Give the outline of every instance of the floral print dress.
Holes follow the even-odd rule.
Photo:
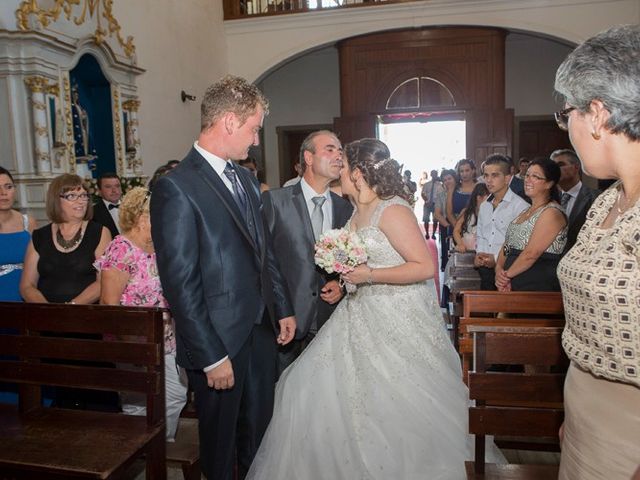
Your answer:
[[[129,240],[121,235],[117,235],[108,246],[102,257],[95,261],[94,266],[99,271],[114,269],[127,273],[130,277],[120,299],[120,304],[127,306],[162,307],[169,308],[163,293],[158,272],[155,253],[148,253],[136,246]],[[164,323],[165,354],[175,354],[176,346],[174,329],[172,321],[168,317]]]

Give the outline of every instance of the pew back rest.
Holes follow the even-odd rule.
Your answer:
[[[0,360],[0,381],[20,384],[19,408],[22,414],[41,408],[40,385],[139,393],[147,395],[147,419],[149,427],[164,422],[164,406],[163,309],[150,308],[92,305],[30,304],[24,303],[0,302],[0,350],[4,353]],[[98,362],[112,364],[114,369],[86,362]],[[105,335],[109,340],[102,340]]]

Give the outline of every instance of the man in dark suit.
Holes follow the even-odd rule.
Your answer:
[[[575,244],[579,232],[586,219],[586,215],[593,202],[600,193],[599,191],[588,187],[581,182],[581,164],[577,155],[573,150],[567,149],[562,149],[552,152],[550,157],[560,168],[561,172],[561,176],[558,184],[561,191],[561,204],[568,218],[568,224],[567,243],[565,249],[565,253]]]
[[[93,220],[107,228],[110,231],[112,238],[119,234],[119,206],[122,193],[120,180],[117,174],[112,172],[100,174],[97,180],[98,191],[101,199],[96,202],[93,207]]]
[[[291,295],[297,322],[296,338],[289,345],[279,347],[278,364],[279,374],[292,363],[313,338],[321,326],[326,322],[343,294],[336,278],[330,279],[326,273],[314,264],[314,246],[318,236],[326,230],[343,227],[354,209],[349,202],[328,189],[331,181],[339,178],[342,165],[342,146],[335,134],[329,131],[316,131],[307,136],[300,148],[301,181],[291,186],[268,191],[263,194],[264,205],[263,214],[274,241],[274,250]],[[317,218],[318,228],[314,229],[313,221]],[[316,208],[314,201],[322,204]]]
[[[271,246],[271,240],[260,213],[262,207],[258,182],[250,172],[230,161],[246,158],[250,147],[259,143],[258,134],[268,107],[268,101],[257,88],[241,78],[228,76],[206,90],[201,107],[201,132],[192,149],[171,174],[159,178],[154,187],[151,202],[152,233],[163,290],[175,319],[178,363],[186,369],[193,392],[198,416],[202,470],[206,477],[217,480],[231,480],[236,459],[242,479],[250,466],[272,414],[277,350],[277,344],[287,344],[295,336],[295,320],[284,280],[281,276]],[[276,343],[276,323],[280,330]]]

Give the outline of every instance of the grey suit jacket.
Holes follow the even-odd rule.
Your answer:
[[[319,329],[334,311],[335,305],[330,305],[320,299],[320,292],[327,280],[327,274],[314,264],[314,237],[310,218],[300,183],[291,186],[267,191],[263,195],[263,214],[269,231],[273,240],[274,251],[289,290],[297,323],[296,338],[301,339],[307,335],[314,321]],[[345,225],[351,215],[353,208],[350,202],[331,192],[333,220],[332,228],[339,228]]]
[[[581,228],[585,222],[587,213],[595,199],[599,196],[601,192],[588,187],[583,182],[583,184],[577,196],[570,214],[568,221],[567,243],[565,248],[565,252],[572,248],[576,241]]]

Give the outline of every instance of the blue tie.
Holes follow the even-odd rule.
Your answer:
[[[230,182],[232,186],[232,195],[236,203],[243,215],[246,221],[248,216],[247,207],[247,201],[245,193],[239,185],[235,170],[233,168],[228,162],[223,172]]]

